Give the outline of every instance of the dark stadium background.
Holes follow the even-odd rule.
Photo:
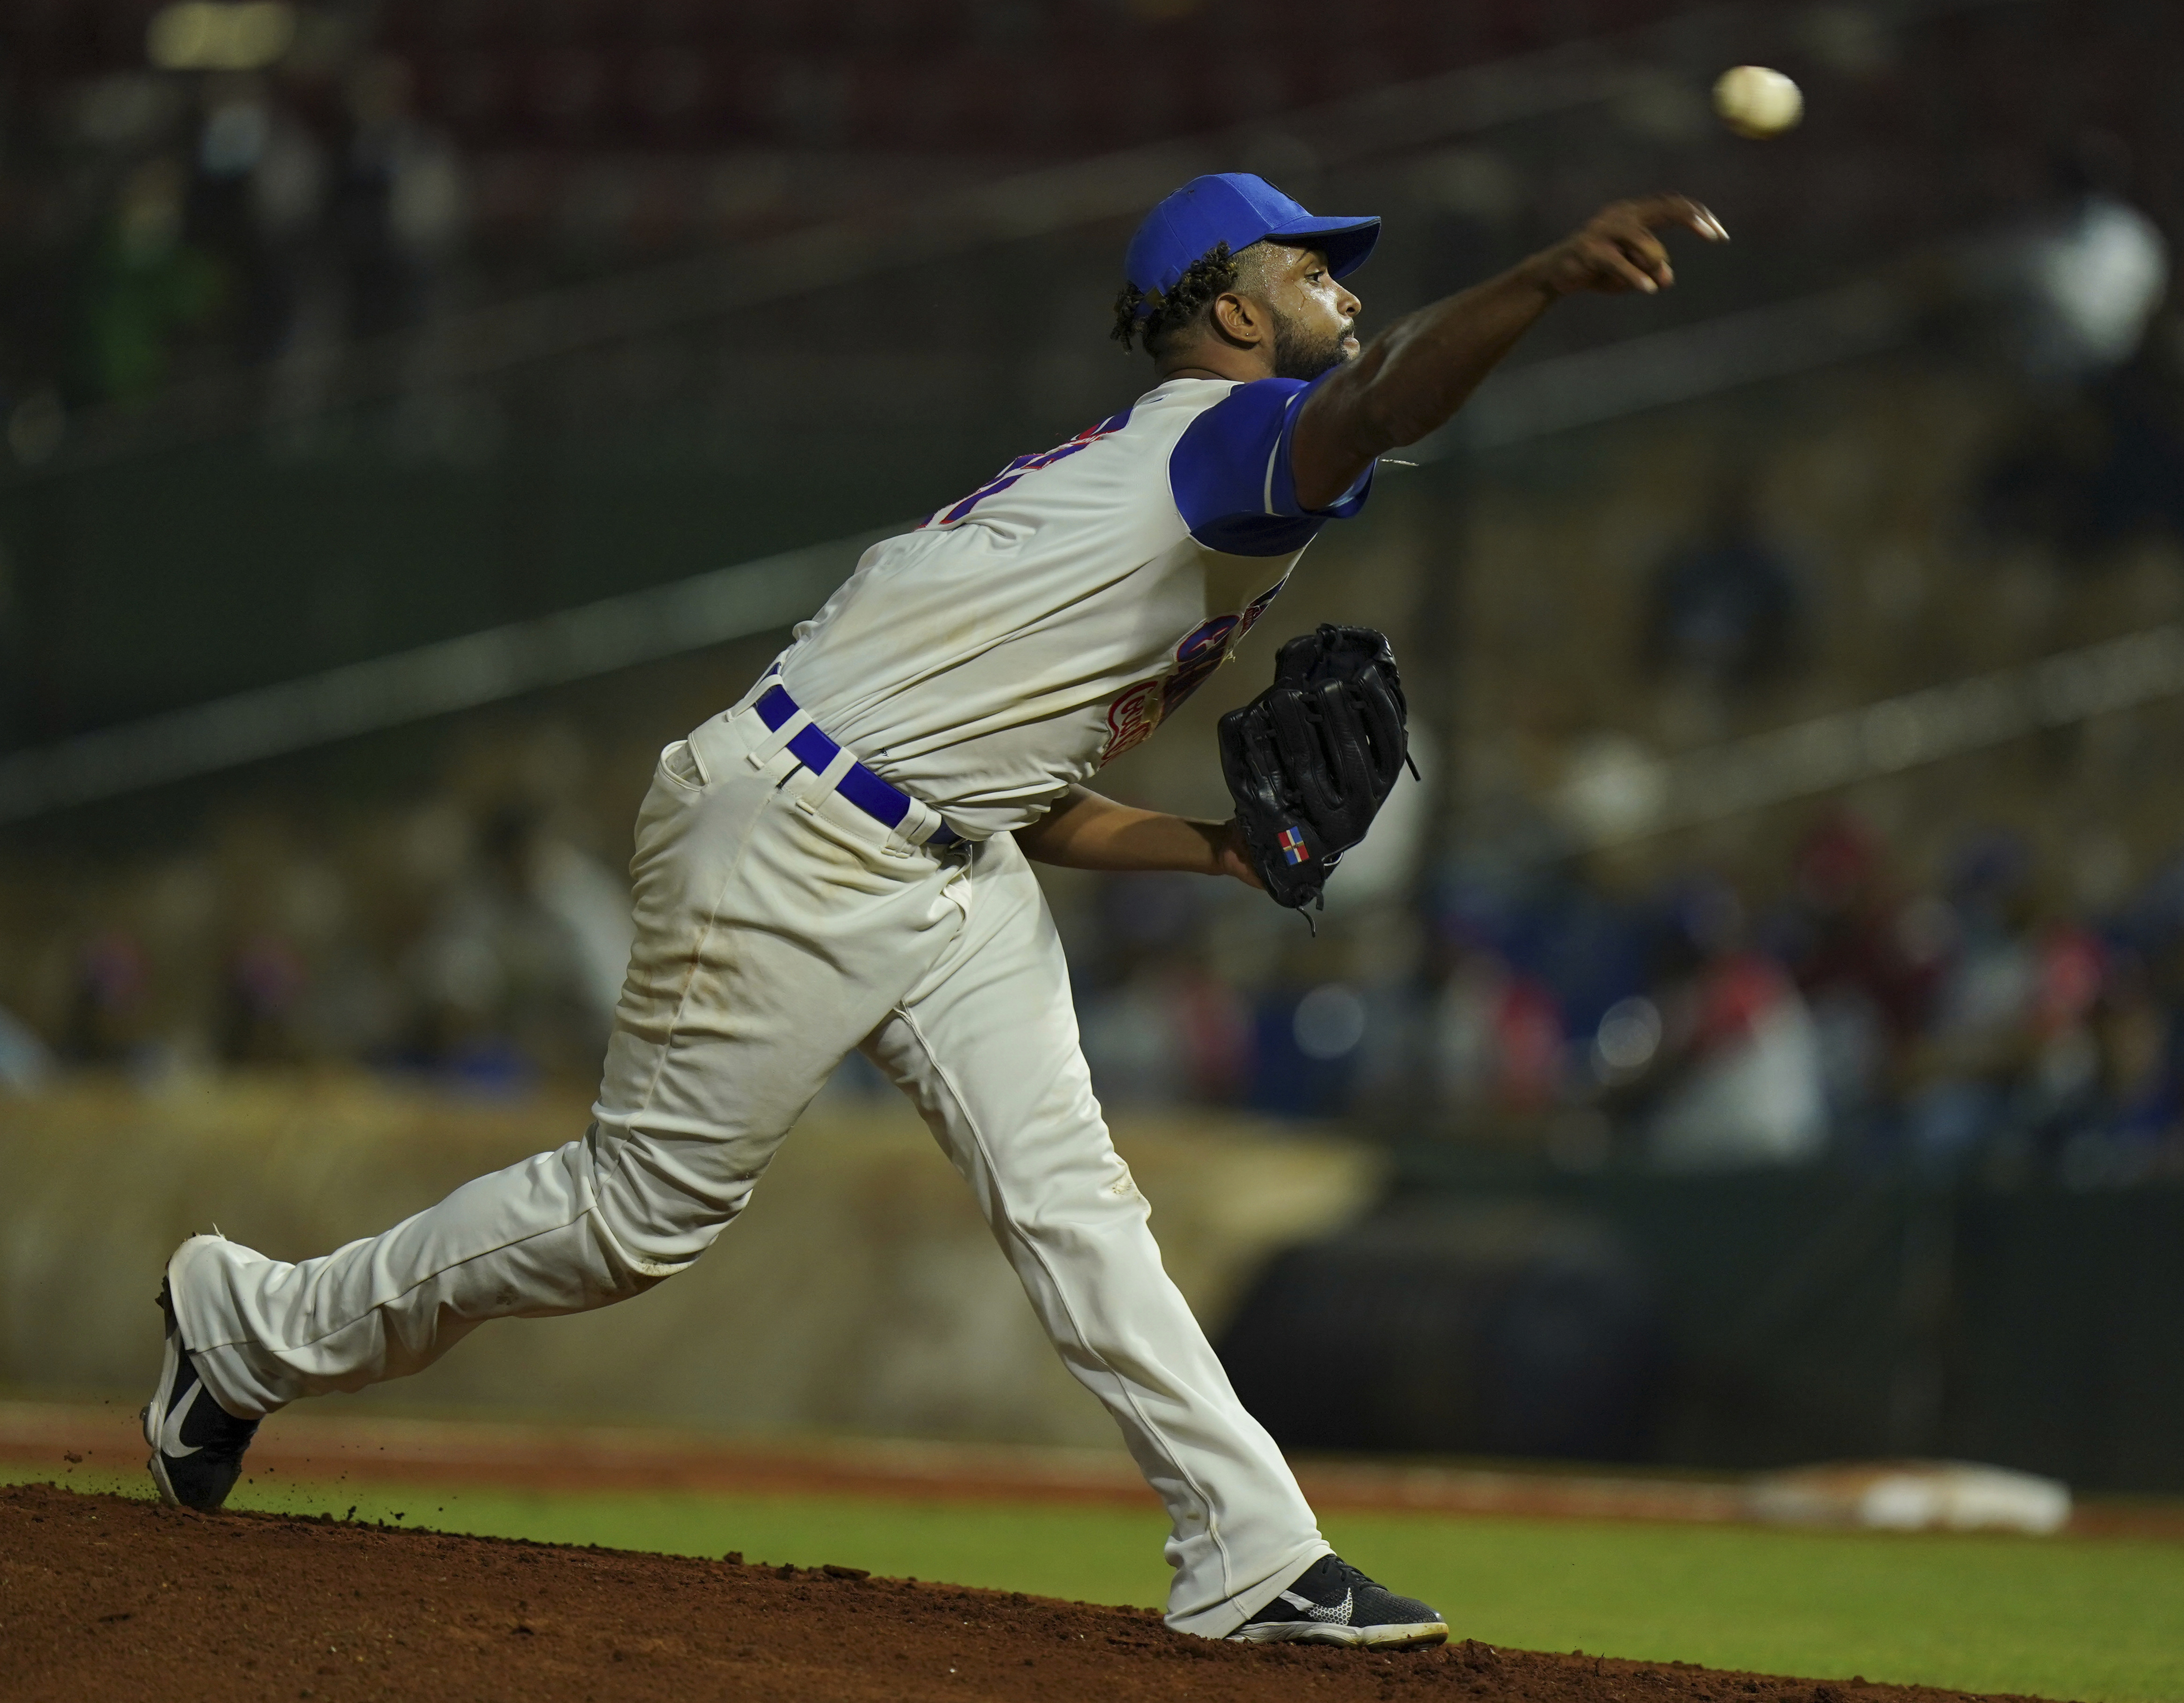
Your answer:
[[[596,1067],[629,823],[658,747],[735,698],[877,530],[921,515],[1128,401],[1146,370],[1106,338],[1122,247],[1140,209],[1198,170],[1257,170],[1319,210],[1384,214],[1363,327],[1512,262],[1616,196],[1671,186],[1711,204],[1736,241],[1680,259],[1674,292],[1558,311],[1451,429],[1382,473],[1368,520],[1317,547],[1257,645],[1112,779],[1123,797],[1218,812],[1212,718],[1259,684],[1275,640],[1324,618],[1384,626],[1408,672],[1427,781],[1338,880],[1317,938],[1253,895],[1180,877],[1054,878],[1095,1078],[1116,1116],[1364,1153],[1378,1180],[1356,1214],[1240,1265],[1215,1323],[1240,1387],[1298,1446],[1758,1466],[1829,1456],[1964,1455],[2117,1491],[2184,1486],[2184,326],[2163,292],[2184,202],[2184,12],[2131,0],[1782,6],[952,0],[827,6],[475,0],[158,8],[133,0],[13,0],[0,21],[0,1131],[59,1188],[120,1186],[68,1161],[188,1094],[341,1102],[380,1083],[448,1108],[561,1106]],[[1713,76],[1742,61],[1779,65],[1804,87],[1807,122],[1765,144],[1730,136],[1707,108]],[[126,1383],[127,1344],[88,1346],[55,1374],[30,1330],[0,1348],[0,1381],[19,1393]],[[1305,1293],[1362,1320],[1339,1376],[1300,1381],[1279,1328]],[[848,1067],[825,1104],[854,1120],[883,1090]],[[0,1280],[27,1309],[51,1251]]]

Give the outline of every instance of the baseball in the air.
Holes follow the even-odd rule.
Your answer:
[[[1713,99],[1717,115],[1736,134],[1752,140],[1774,137],[1797,125],[1802,117],[1802,96],[1797,84],[1787,75],[1769,68],[1750,64],[1736,66],[1724,72],[1713,85]]]

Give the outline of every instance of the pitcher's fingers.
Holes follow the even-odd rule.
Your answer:
[[[1680,224],[1709,241],[1728,241],[1730,237],[1724,226],[1707,207],[1688,197],[1673,193],[1666,193],[1640,199],[1629,204],[1636,218],[1650,228],[1669,224]]]
[[[1645,293],[1656,293],[1661,287],[1655,277],[1630,259],[1613,239],[1604,237],[1586,246],[1584,257],[1598,275]]]
[[[1689,216],[1690,227],[1708,240],[1724,242],[1730,240],[1725,227],[1711,210],[1699,203],[1686,200],[1685,203]]]
[[[1610,232],[1625,256],[1663,284],[1670,281],[1672,275],[1669,253],[1663,244],[1642,225]]]
[[[1590,225],[1587,235],[1596,241],[1613,245],[1630,263],[1662,285],[1672,281],[1667,250],[1646,226],[1632,205],[1618,205],[1607,209]]]

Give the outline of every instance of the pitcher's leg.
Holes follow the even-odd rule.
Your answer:
[[[716,754],[716,776],[663,767],[639,821],[636,895],[638,936],[593,1127],[582,1139],[471,1183],[385,1233],[292,1266],[217,1238],[192,1238],[170,1262],[170,1279],[181,1336],[222,1409],[249,1419],[303,1395],[357,1388],[421,1369],[485,1318],[583,1311],[633,1295],[692,1263],[742,1209],[780,1140],[842,1055],[877,1023],[962,913],[944,894],[952,873],[933,860],[870,856],[786,804],[733,745]]]
[[[914,1099],[959,1172],[966,1177],[1066,1365],[1107,1407],[1173,1522],[1169,1623],[1178,1629],[1217,1637],[1233,1630],[1329,1548],[1277,1446],[1238,1400],[1201,1328],[1162,1266],[1143,1199],[1108,1138],[1080,1052],[1062,952],[1038,886],[1013,843],[1002,838],[978,851],[968,927],[932,978],[911,995],[866,1045],[867,1052]]]
[[[663,1177],[651,1132],[594,1124],[582,1138],[470,1183],[390,1230],[311,1260],[289,1265],[215,1236],[192,1238],[170,1261],[169,1277],[181,1329],[215,1400],[237,1417],[258,1417],[300,1397],[360,1388],[421,1371],[490,1317],[548,1316],[588,1310],[634,1296],[688,1265],[739,1211],[807,1092],[789,1105],[749,1105],[749,1129],[716,1145],[720,1185],[698,1188]]]

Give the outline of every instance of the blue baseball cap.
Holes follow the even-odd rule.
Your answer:
[[[1167,292],[1190,265],[1224,242],[1234,253],[1265,239],[1321,249],[1334,277],[1343,278],[1363,263],[1378,241],[1379,218],[1317,216],[1258,176],[1241,172],[1200,175],[1170,194],[1147,214],[1126,251],[1126,281],[1145,295]],[[1150,305],[1140,304],[1138,317],[1147,317]]]

